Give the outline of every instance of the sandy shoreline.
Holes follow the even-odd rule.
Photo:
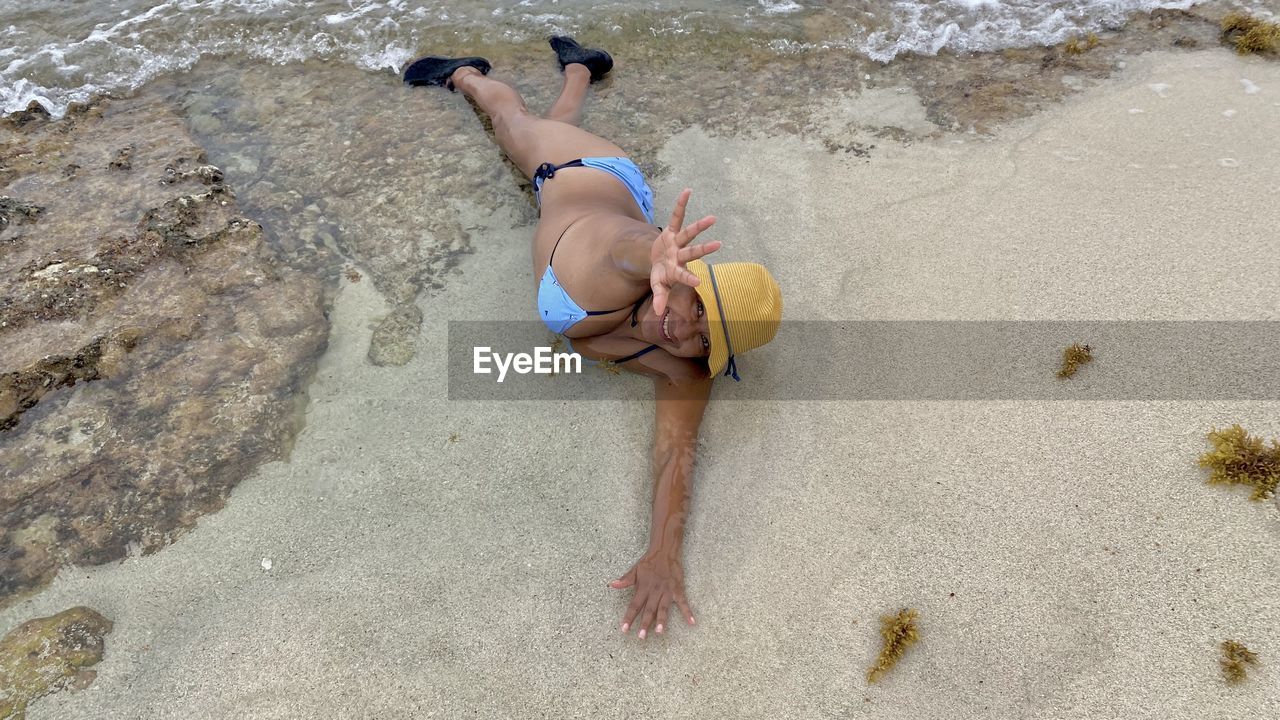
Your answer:
[[[425,318],[417,355],[404,367],[374,367],[365,360],[371,329],[387,310],[369,283],[343,285],[303,430],[288,463],[271,463],[236,488],[226,508],[162,552],[110,566],[63,571],[48,589],[0,613],[0,628],[85,603],[115,621],[95,684],[36,702],[29,718],[416,717],[1028,717],[1260,718],[1280,712],[1274,664],[1280,656],[1280,581],[1272,559],[1280,548],[1277,507],[1205,484],[1195,462],[1210,427],[1239,422],[1265,438],[1280,436],[1276,403],[713,403],[706,422],[685,566],[699,625],[644,644],[616,633],[626,597],[604,587],[631,564],[646,539],[650,403],[450,403],[445,396],[443,343],[448,319],[526,319],[532,292],[506,278],[528,278],[527,232],[515,212],[493,214],[460,204],[475,251],[459,263],[463,280],[420,302]],[[730,139],[683,131],[660,154],[671,173],[654,188],[664,209],[681,186],[694,186],[697,212],[715,212],[724,258],[764,261],[785,289],[788,319],[1277,319],[1280,152],[1280,65],[1215,51],[1135,57],[1118,77],[988,138],[950,134],[908,146],[883,142],[870,162],[791,137]],[[906,605],[920,609],[924,639],[883,682],[867,687],[877,616]],[[908,93],[835,102],[826,121],[857,115],[927,123]],[[1242,687],[1225,687],[1218,673],[1216,644],[1227,637],[1247,643],[1265,663]],[[744,375],[787,348],[773,346],[742,359]],[[594,372],[581,381],[597,394],[622,381]]]

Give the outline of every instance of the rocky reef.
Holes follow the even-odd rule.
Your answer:
[[[389,308],[373,332],[367,357],[374,365],[404,366],[416,353],[423,316],[418,304],[441,286],[471,249],[475,222],[464,219],[462,207],[483,214],[524,204],[496,148],[488,145],[479,122],[432,92],[413,93],[396,78],[339,66],[317,65],[299,68],[252,64],[225,72],[227,61],[201,66],[171,86],[159,82],[152,91],[169,96],[183,111],[194,134],[237,187],[243,207],[266,225],[289,264],[330,278],[354,270],[373,284]]]
[[[30,701],[63,689],[83,689],[93,682],[97,671],[86,669],[102,660],[105,642],[103,637],[112,631],[112,623],[92,608],[77,606],[52,616],[29,620],[6,635],[0,642],[0,720],[22,720]]]
[[[198,515],[221,507],[230,489],[259,463],[279,456],[299,427],[298,397],[327,339],[324,278],[289,267],[265,240],[263,227],[239,213],[234,194],[169,104],[153,99],[99,101],[55,122],[35,108],[0,122],[0,312],[0,606],[50,580],[62,565],[99,563],[160,548],[194,524]]]

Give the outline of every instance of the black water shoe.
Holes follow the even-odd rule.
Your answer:
[[[457,69],[468,66],[477,68],[481,73],[487,75],[491,69],[491,65],[486,59],[479,57],[451,58],[436,56],[428,56],[415,61],[406,68],[403,76],[404,82],[414,86],[443,86],[452,91],[454,87],[450,81],[451,76]]]
[[[585,65],[591,73],[591,81],[598,81],[613,68],[613,61],[610,55],[602,49],[585,48],[568,36],[553,36],[548,41],[555,52],[562,70],[566,65],[576,63]]]

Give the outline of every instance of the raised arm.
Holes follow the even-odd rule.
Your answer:
[[[710,395],[712,381],[708,378],[677,383],[664,378],[655,378],[656,404],[656,424],[653,463],[655,479],[649,548],[628,572],[610,585],[616,589],[635,587],[635,595],[626,612],[621,628],[625,634],[634,624],[642,640],[651,627],[658,634],[664,633],[671,604],[675,602],[689,624],[695,623],[685,592],[681,553],[688,510],[699,427]]]
[[[686,227],[683,224],[687,203],[691,195],[691,189],[684,189],[678,198],[667,226],[654,238],[651,230],[630,234],[619,239],[610,250],[614,266],[635,280],[648,279],[653,293],[653,307],[660,315],[665,308],[667,295],[674,284],[678,283],[696,287],[700,280],[684,267],[690,261],[701,258],[721,247],[719,240],[691,246],[692,240],[716,222],[714,216],[707,216]]]

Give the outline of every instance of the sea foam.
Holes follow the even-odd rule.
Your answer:
[[[891,19],[887,27],[872,32],[855,47],[870,58],[886,63],[903,53],[934,55],[944,49],[960,52],[992,51],[1006,48],[1056,44],[1083,33],[1122,26],[1131,14],[1159,9],[1186,9],[1197,3],[1193,0],[1052,0],[1045,2],[1030,0],[937,0],[930,2],[907,1],[892,3]]]
[[[518,3],[483,0],[122,0],[116,3],[66,3],[61,0],[32,0],[10,14],[10,22],[0,32],[0,108],[5,114],[21,110],[34,100],[59,117],[71,102],[83,102],[98,93],[126,93],[161,75],[188,70],[203,58],[232,55],[278,64],[317,59],[345,62],[369,71],[394,72],[439,39],[463,33],[497,42],[528,40],[551,33],[568,32],[601,19],[636,15],[635,4],[621,0],[522,0]],[[820,44],[851,49],[885,63],[903,53],[934,54],[942,50],[977,51],[1056,43],[1085,32],[1119,26],[1134,12],[1191,6],[1193,1],[1123,0],[904,0],[860,0],[863,21],[848,23],[848,36],[826,39]],[[809,47],[793,37],[794,18],[830,11],[828,4],[814,0],[736,0],[732,2],[649,0],[641,16],[651,18],[653,36],[690,33],[682,20],[696,18],[699,31],[778,30],[765,44],[782,53]]]

